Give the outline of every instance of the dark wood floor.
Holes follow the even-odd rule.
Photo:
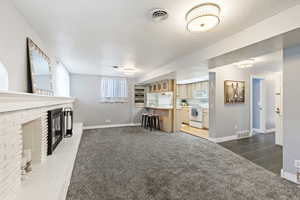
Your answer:
[[[238,140],[220,143],[224,147],[245,158],[277,174],[280,174],[282,167],[282,147],[275,144],[275,133],[270,133],[268,134],[259,134],[249,138]]]

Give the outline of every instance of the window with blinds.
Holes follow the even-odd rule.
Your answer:
[[[127,79],[125,78],[102,78],[101,81],[101,92],[100,90],[101,96],[101,102],[114,103],[121,103],[128,102],[128,88]]]

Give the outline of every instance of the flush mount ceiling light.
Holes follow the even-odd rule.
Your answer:
[[[244,69],[245,68],[249,68],[253,67],[255,63],[255,59],[250,59],[237,63],[237,65],[238,67]]]
[[[113,66],[113,68],[117,70],[117,71],[122,73],[126,75],[134,75],[138,70],[138,69],[132,66],[118,67],[120,66]]]
[[[209,30],[217,26],[220,22],[220,15],[221,9],[217,4],[211,3],[205,3],[194,7],[186,14],[187,28],[190,32],[204,32]]]

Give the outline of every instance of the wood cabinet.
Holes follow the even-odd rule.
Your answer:
[[[166,92],[173,91],[172,80],[162,80],[164,81],[154,82],[156,83],[151,83],[148,87],[148,91],[149,93],[153,93]]]
[[[157,91],[162,91],[162,84],[163,83],[159,82],[157,84]]]
[[[187,99],[192,97],[191,93],[192,91],[191,87],[188,85],[177,85],[177,91],[178,89],[177,96],[178,98]]]
[[[153,91],[152,86],[153,85],[149,85],[148,88],[148,92],[151,93]]]
[[[189,99],[193,98],[193,90],[194,92],[193,88],[194,84],[188,84],[187,87],[187,96]]]
[[[177,98],[185,99],[189,99],[194,98],[194,91],[201,90],[206,92],[207,94],[208,92],[208,81],[202,81],[204,82],[200,82],[188,84],[183,84],[177,85]]]
[[[203,109],[202,115],[203,113],[203,120],[202,118],[203,123],[204,124],[202,124],[204,129],[209,129],[209,113],[208,109]]]
[[[189,114],[189,109],[191,108],[187,107],[183,107],[181,110],[180,115],[181,113],[181,118],[180,116],[182,123],[189,124],[190,119]]]
[[[135,86],[134,94],[135,98],[134,96],[135,106],[138,107],[144,107],[145,105],[145,88],[144,86],[136,85]]]
[[[162,90],[165,91],[170,91],[171,89],[170,90],[171,86],[170,88],[171,84],[171,82],[167,80],[163,80],[165,81],[162,81]]]

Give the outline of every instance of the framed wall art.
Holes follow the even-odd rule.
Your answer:
[[[237,81],[228,80],[224,81],[224,100],[225,104],[234,104],[245,103],[245,81]]]

